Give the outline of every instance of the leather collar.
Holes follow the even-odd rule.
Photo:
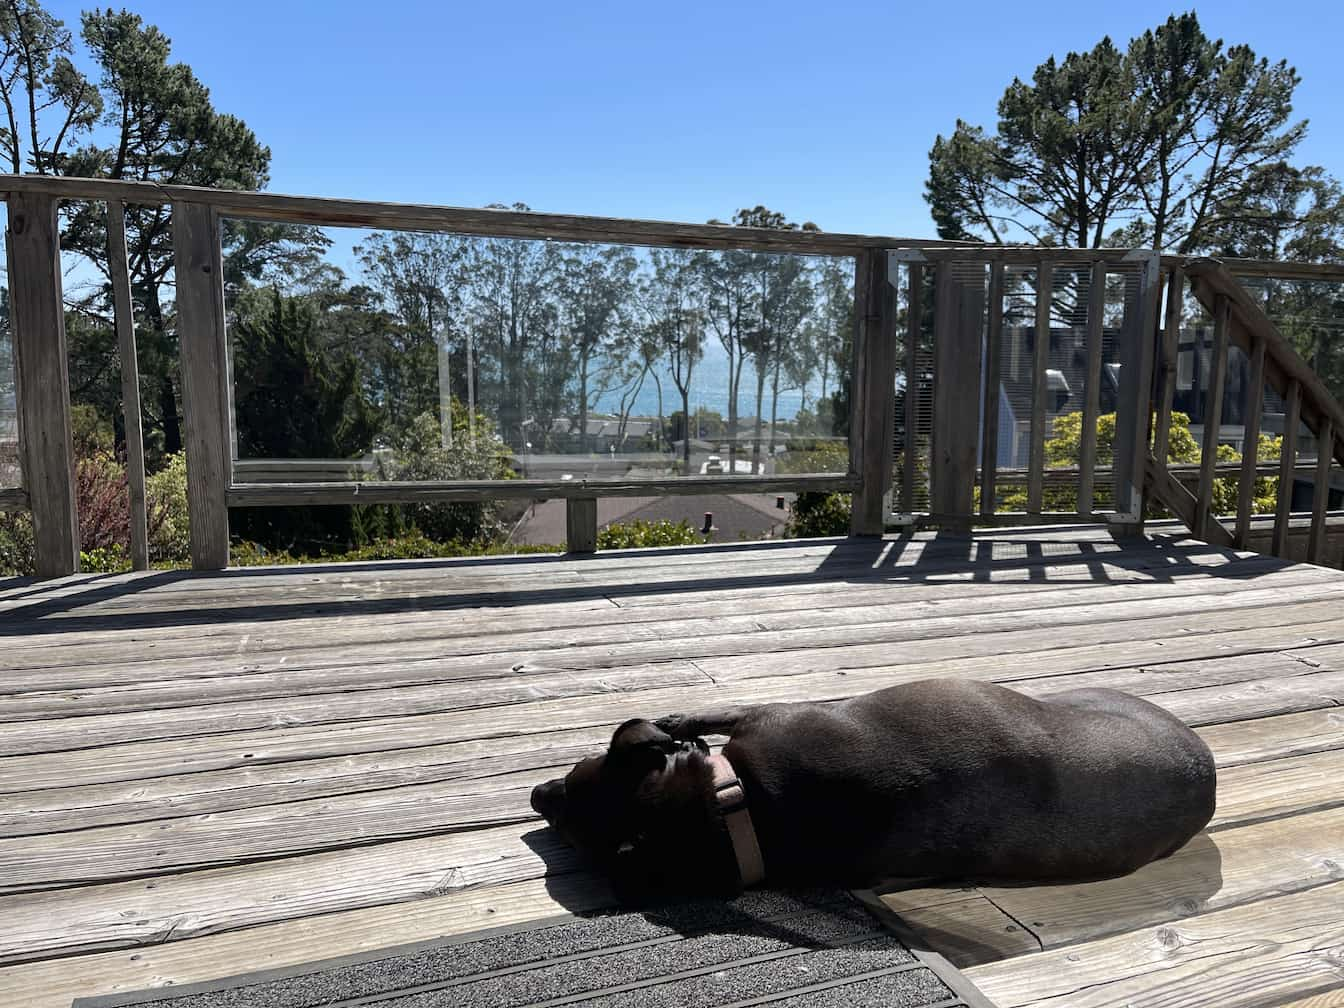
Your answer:
[[[759,884],[765,877],[764,863],[742,784],[728,759],[720,754],[709,757],[716,797],[720,810],[724,816],[732,843],[743,888]]]

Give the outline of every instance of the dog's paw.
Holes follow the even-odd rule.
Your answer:
[[[682,738],[688,719],[686,715],[675,714],[656,719],[653,723],[660,730],[674,738]]]

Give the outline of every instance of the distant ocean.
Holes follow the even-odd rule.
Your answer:
[[[704,357],[694,366],[690,390],[690,408],[692,412],[700,408],[727,416],[729,393],[729,363],[721,344],[711,338],[706,344]],[[739,387],[738,410],[742,416],[755,415],[755,391],[756,375],[749,359],[743,368]],[[658,416],[658,391],[652,373],[646,378],[630,415],[654,417]],[[681,408],[680,394],[665,366],[656,369],[662,382],[663,415],[668,416]],[[804,401],[804,389],[780,391],[777,412],[779,420],[793,420]],[[620,390],[613,390],[597,401],[596,412],[617,414],[620,410]],[[817,375],[805,389],[807,409],[814,410],[821,391],[821,382]],[[761,406],[763,417],[769,419],[771,406],[770,377],[768,373]],[[833,373],[828,378],[827,395],[835,389],[835,377]]]

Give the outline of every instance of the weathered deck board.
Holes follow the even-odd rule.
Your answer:
[[[1267,653],[1313,647],[1322,632],[1340,629],[1336,622],[1245,633],[1227,632],[1131,644],[1025,653],[1009,664],[996,653],[967,659],[954,654],[939,661],[851,669],[835,657],[836,668],[815,670],[724,684],[647,689],[633,697],[555,699],[454,713],[438,713],[321,725],[285,726],[170,739],[8,757],[0,761],[0,789],[23,790],[172,775],[297,760],[371,753],[477,739],[506,739],[516,735],[613,726],[635,711],[658,714],[714,700],[774,701],[806,699],[834,699],[904,681],[938,675],[952,675],[1005,681],[1027,690],[1031,676],[1056,677],[1047,685],[1061,690],[1069,684],[1057,677],[1069,668],[1088,669],[1086,685],[1099,685],[1103,678],[1092,674],[1118,662],[1121,673],[1141,662],[1159,678],[1165,662],[1199,659],[1231,659],[1240,654],[1250,656],[1252,672]],[[1322,666],[1295,662],[1285,670],[1309,675]],[[1265,707],[1254,691],[1243,699],[1259,708]],[[1243,671],[1231,671],[1230,682],[1245,680]],[[80,745],[80,736],[74,732],[68,745]]]
[[[1215,985],[1249,975],[1280,1001],[1321,997],[1335,925],[1319,901],[1338,896],[1344,809],[1344,574],[1215,548],[1175,535],[1119,542],[1100,529],[1058,528],[861,542],[813,541],[615,554],[285,568],[184,575],[77,576],[49,584],[0,584],[0,628],[9,670],[0,682],[0,762],[0,961],[23,963],[0,967],[0,1002],[66,1008],[70,998],[309,960],[607,903],[609,895],[534,818],[527,788],[592,749],[625,717],[726,701],[832,699],[936,674],[1006,682],[1034,695],[1100,684],[1144,695],[1198,727],[1220,763],[1220,804],[1212,831],[1175,856],[1127,879],[1073,888],[913,890],[900,894],[906,919],[969,964],[988,991],[1071,1005],[1073,975],[1096,969],[1095,1003],[1195,1004],[1194,959],[1165,950],[1160,970],[1143,958],[1149,936],[1231,921],[1208,940]],[[1268,939],[1293,910],[1302,918],[1275,948]],[[1083,965],[1049,956],[1085,949]],[[1146,1002],[1165,983],[1174,994]]]
[[[478,690],[488,698],[493,684],[460,685],[461,680],[506,678],[514,684],[501,695],[536,687],[535,699],[554,694],[544,672],[551,669],[585,670],[709,658],[720,664],[724,656],[879,642],[885,644],[1013,633],[1012,638],[995,637],[1003,654],[1056,630],[1104,621],[1111,634],[1130,629],[1121,625],[1136,620],[1133,636],[1149,636],[1149,618],[1163,620],[1152,632],[1161,636],[1178,616],[1199,616],[1215,605],[1220,615],[1198,625],[1211,629],[1233,622],[1245,628],[1280,624],[1290,598],[1304,619],[1332,611],[1325,603],[1344,604],[1344,585],[1321,586],[1297,584],[1257,591],[1248,590],[1210,595],[1187,592],[1171,597],[1047,608],[1007,609],[988,615],[911,615],[900,604],[865,607],[866,623],[827,619],[828,613],[715,617],[704,621],[708,634],[681,637],[675,623],[654,623],[559,635],[481,640],[458,644],[435,640],[406,644],[340,648],[317,662],[300,660],[282,672],[251,671],[229,676],[227,661],[222,674],[184,683],[171,680],[80,690],[64,687],[0,699],[0,719],[14,721],[80,716],[83,744],[111,744],[118,727],[138,738],[151,730],[181,734],[213,730],[210,725],[224,720],[232,731],[249,727],[249,717],[292,724],[344,720],[342,705],[355,705],[366,718],[453,708],[452,697]],[[5,752],[50,751],[22,747],[25,738],[42,738],[42,725],[9,733]],[[213,709],[178,710],[169,722],[153,709],[195,706],[214,701],[233,701]],[[668,669],[669,683],[687,675],[694,680],[694,670]],[[57,735],[68,736],[68,729],[56,724]],[[593,636],[609,638],[610,643],[594,643]],[[137,663],[135,671],[152,671]]]
[[[1344,859],[1344,810],[1339,809],[1303,814],[1200,837],[1169,858],[1156,862],[1125,878],[1057,888],[984,888],[978,891],[1013,918],[1023,923],[1045,948],[1059,947],[1293,892],[1302,891],[1339,880]]]
[[[1338,959],[1344,948],[1344,883],[1337,882],[1300,892],[1082,944],[970,968],[966,974],[1001,1008],[1033,1006],[1071,1008],[1146,1008],[1161,1005],[1216,1005],[1228,1008],[1263,1008],[1339,988],[1343,982]]]
[[[325,758],[303,759],[154,778],[136,778],[93,784],[72,784],[84,767],[74,762],[52,768],[52,778],[66,779],[67,785],[0,793],[0,837],[188,815],[436,781],[453,783],[479,778],[498,783],[504,775],[570,764],[600,746],[611,729],[607,724],[584,729]],[[1165,703],[1163,695],[1200,687],[1259,680],[1269,676],[1310,676],[1325,665],[1325,651],[1333,659],[1343,648],[1329,646],[1284,652],[1258,653],[1049,677],[1013,683],[1018,689],[1039,694],[1087,686],[1119,688]],[[1233,722],[1226,727],[1261,724],[1254,760],[1332,749],[1344,738],[1344,723],[1336,724],[1325,711],[1313,710],[1297,716],[1313,716],[1318,736],[1307,731],[1307,722],[1288,722],[1291,715],[1254,722]],[[106,750],[69,757],[102,765]],[[925,675],[924,668],[899,669],[901,677]],[[864,686],[860,679],[845,688]],[[1249,694],[1256,703],[1258,686]],[[1252,761],[1243,752],[1239,762]],[[1331,666],[1344,667],[1344,659]]]
[[[1196,596],[1211,603],[1212,597],[1294,587],[1310,598],[1314,589],[1338,584],[1313,567],[1290,568],[1247,561],[1237,567],[1238,576],[1221,579],[1190,573],[1163,583],[1069,584],[1050,585],[937,583],[905,586],[894,603],[890,585],[836,584],[804,593],[771,596],[754,591],[725,610],[724,599],[690,604],[673,595],[660,607],[642,606],[616,615],[612,608],[567,610],[534,616],[528,611],[514,618],[495,609],[482,612],[446,611],[408,614],[391,621],[384,616],[343,618],[339,626],[329,628],[321,618],[287,621],[278,629],[270,623],[239,624],[230,635],[202,635],[179,630],[180,636],[150,639],[139,631],[123,643],[108,634],[82,634],[67,643],[81,645],[78,653],[44,644],[7,650],[11,669],[25,671],[0,684],[0,694],[56,690],[257,674],[270,667],[293,671],[353,665],[377,669],[423,655],[491,653],[507,642],[527,648],[627,640],[694,632],[765,632],[792,618],[791,627],[852,625],[892,618],[909,619],[983,614],[990,603],[998,614]]]

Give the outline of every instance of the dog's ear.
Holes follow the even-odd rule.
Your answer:
[[[645,772],[663,767],[668,754],[678,751],[681,747],[679,743],[651,722],[643,719],[631,719],[620,726],[613,735],[608,753],[607,765],[627,771]]]

